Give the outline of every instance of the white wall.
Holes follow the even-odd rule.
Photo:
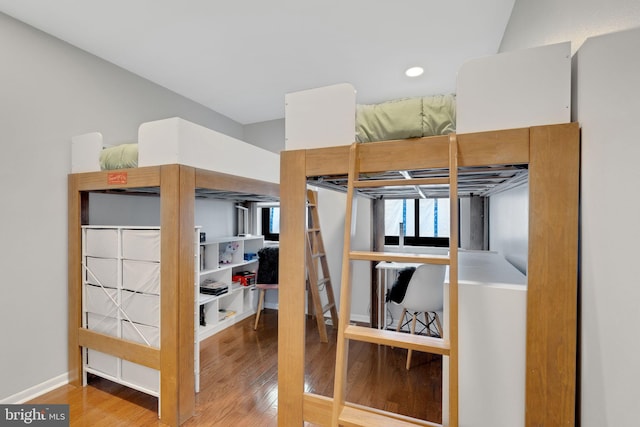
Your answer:
[[[640,30],[595,38],[582,45],[586,37],[598,35],[640,26],[640,3],[635,0],[612,1],[600,0],[588,2],[573,0],[559,2],[551,0],[517,0],[501,46],[502,51],[570,40],[573,52],[578,51],[574,58],[574,90],[573,119],[580,123],[582,131],[581,198],[581,324],[579,417],[581,425],[588,427],[636,425],[639,418],[637,383],[640,373],[636,359],[640,349],[637,337],[637,326],[640,322],[638,274],[635,245],[640,237],[637,215],[640,205],[632,187],[639,181],[635,160],[640,154],[636,138],[639,133],[640,97]]]
[[[566,0],[562,1],[552,0],[516,0],[510,19],[507,25],[499,51],[502,52],[551,44],[568,41],[572,42],[572,53],[576,52],[587,37],[633,28],[640,24],[640,3],[636,0]]]
[[[0,270],[2,274],[0,305],[0,335],[3,341],[0,356],[0,402],[18,402],[33,394],[66,381],[67,365],[67,175],[70,170],[70,140],[72,136],[92,131],[102,131],[107,143],[133,141],[137,138],[137,128],[142,122],[175,116],[179,116],[238,138],[244,137],[241,125],[219,114],[19,22],[0,13],[0,51],[3,55],[0,70],[0,138],[3,154],[0,158],[0,192],[2,196],[2,220],[0,224]]]
[[[512,264],[525,275],[527,271],[528,245],[528,229],[529,205],[528,194],[529,188],[527,184],[494,195],[489,198],[489,249],[500,253]]]
[[[278,154],[285,149],[285,123],[284,119],[278,119],[269,121],[250,124],[244,126],[244,141],[245,141]]]
[[[576,54],[577,76],[577,120],[582,124],[582,242],[581,279],[582,329],[581,380],[582,425],[587,427],[636,425],[640,416],[638,382],[640,378],[638,326],[640,322],[640,287],[638,283],[640,268],[637,257],[640,238],[640,224],[637,219],[640,206],[634,187],[640,182],[640,171],[636,160],[640,158],[640,120],[640,28],[588,39]]]
[[[320,219],[320,225],[337,306],[339,310],[340,302],[343,246],[346,202],[346,193],[323,189],[318,189],[318,212]],[[368,262],[352,262],[352,300],[350,320],[369,323],[370,319],[370,290],[371,276]],[[352,249],[357,250],[370,250],[371,240],[371,200],[359,197],[357,201],[356,216],[357,214],[355,236],[352,236]],[[323,305],[327,300],[323,298]],[[324,293],[320,296],[325,297]]]
[[[89,225],[121,225],[144,226],[160,226],[160,198],[149,196],[129,196],[110,194],[91,193],[89,204]],[[235,226],[236,220],[236,210],[233,201],[210,199],[195,199],[195,225],[202,227],[201,231],[206,232],[208,237],[232,236],[236,234]]]

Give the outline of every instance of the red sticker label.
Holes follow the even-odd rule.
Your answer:
[[[112,185],[113,184],[126,184],[127,182],[128,176],[127,172],[111,172],[109,173],[108,174],[108,184]]]

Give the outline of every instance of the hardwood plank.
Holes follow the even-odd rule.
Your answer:
[[[280,192],[278,184],[243,177],[235,175],[231,175],[202,169],[195,169],[195,184],[196,188],[201,188],[213,190],[218,190],[270,196],[277,198]]]
[[[82,257],[81,231],[82,219],[82,198],[79,189],[77,176],[69,175],[68,180],[68,301],[68,360],[69,382],[74,385],[80,386],[82,382],[82,352],[78,339],[78,330],[82,325],[81,319],[82,271],[81,261]]]
[[[457,134],[459,152],[458,159],[458,165],[462,167],[507,164],[525,164],[529,162],[529,128],[518,128],[512,129],[481,132],[475,133]]]
[[[161,166],[160,199],[161,210],[160,214],[161,230],[161,274],[160,309],[161,314],[160,325],[160,359],[161,365],[160,402],[160,417],[163,422],[171,426],[179,425],[180,418],[179,397],[179,328],[175,327],[179,324],[179,288],[180,248],[179,244],[180,230],[180,183],[179,179],[180,167],[176,165]]]
[[[352,340],[357,340],[375,344],[379,344],[427,352],[443,355],[449,355],[449,344],[442,339],[386,330],[352,325],[348,325],[345,331],[345,336]]]
[[[160,369],[160,353],[158,349],[135,342],[125,340],[83,328],[79,328],[76,332],[79,346],[93,349],[155,369]]]
[[[279,328],[278,365],[284,368],[278,371],[278,380],[280,393],[278,399],[278,426],[300,426],[303,422],[304,358],[304,344],[305,336],[304,321],[306,277],[306,264],[304,247],[306,236],[306,188],[304,151],[286,151],[281,154],[281,171],[280,188],[281,194],[280,209],[281,213],[279,286]]]
[[[347,386],[346,379],[348,371],[349,341],[345,333],[351,314],[352,283],[351,262],[350,258],[352,225],[355,218],[355,207],[354,188],[352,184],[358,177],[360,167],[359,156],[359,144],[355,143],[350,146],[349,156],[347,198],[343,238],[343,250],[342,261],[339,318],[343,320],[338,324],[338,332],[335,361],[335,372],[333,398],[333,405],[331,425],[338,426],[339,416],[345,403]]]
[[[421,186],[438,185],[449,184],[449,178],[411,178],[409,179],[388,179],[368,180],[358,181],[354,182],[354,187],[359,188],[393,187],[394,186]]]
[[[531,128],[529,188],[529,248],[527,318],[526,425],[574,425],[575,411],[577,320],[577,283],[579,180],[579,129],[576,123],[571,124]]]
[[[78,189],[81,191],[87,191],[111,189],[117,189],[143,187],[156,187],[160,185],[161,166],[153,166],[151,167],[146,167],[126,169],[122,169],[114,171],[107,171],[91,172],[76,174],[78,183]]]
[[[178,370],[178,423],[181,424],[193,415],[195,408],[194,348],[195,338],[195,322],[193,312],[194,308],[195,292],[194,286],[195,280],[194,264],[195,254],[194,250],[195,206],[195,169],[187,166],[180,166],[179,173],[179,235],[178,239],[179,255],[179,265],[178,298],[176,302],[178,306]]]
[[[277,425],[278,397],[278,312],[267,308],[261,317],[260,327],[254,332],[252,316],[209,338],[201,343],[201,392],[196,395],[195,415],[184,423],[182,427],[207,426],[259,426],[272,427]],[[411,371],[405,370],[406,350],[357,342],[350,345],[349,388],[346,398],[354,404],[370,406],[383,410],[394,410],[403,415],[427,420],[436,423],[441,422],[441,357],[415,351]],[[41,396],[28,403],[70,403],[70,426],[124,426],[165,426],[158,418],[158,399],[143,393],[95,376],[90,376],[88,387],[67,385]],[[305,350],[305,388],[323,400],[332,395],[336,331],[328,328],[329,343],[320,343],[317,336],[315,320],[307,316],[303,322],[306,337]],[[307,426],[327,424],[307,416],[308,401],[305,396],[304,415]],[[330,417],[331,409],[329,405],[325,413]]]
[[[359,156],[360,164],[359,171],[363,173],[396,170],[406,170],[448,167],[448,135],[420,138],[359,144]]]
[[[341,426],[346,427],[387,427],[391,425],[395,427],[409,427],[413,426],[438,427],[442,424],[436,424],[414,419],[410,419],[406,417],[400,417],[387,411],[374,411],[360,407],[355,407],[351,405],[346,405],[340,417]]]
[[[448,265],[450,261],[449,257],[445,255],[434,255],[388,252],[379,252],[357,251],[351,251],[349,254],[350,259],[355,260],[382,261],[406,263],[418,263],[431,264]]]
[[[360,170],[364,172],[374,172],[392,170],[408,170],[427,167],[448,168],[448,135],[393,141],[386,141],[362,144],[361,158],[362,162]],[[529,128],[518,128],[457,135],[460,150],[459,167],[501,164],[526,164],[529,159]],[[347,174],[349,145],[325,148],[305,150],[307,159],[306,176],[337,175]],[[425,158],[429,159],[428,165],[423,162]]]
[[[449,374],[447,387],[449,392],[449,426],[458,427],[459,423],[459,377],[458,312],[458,246],[459,240],[458,231],[459,217],[458,178],[458,168],[460,149],[459,142],[456,134],[450,134],[449,138],[450,186],[449,190],[450,212],[450,222],[449,255],[450,259],[449,270],[449,328],[448,335],[443,337],[449,341],[450,349],[448,370]]]

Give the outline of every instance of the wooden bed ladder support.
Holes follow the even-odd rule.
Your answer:
[[[307,194],[309,215],[309,225],[307,230],[306,249],[307,274],[308,286],[313,308],[317,323],[321,342],[328,342],[328,338],[324,314],[330,312],[333,329],[338,327],[338,313],[336,307],[334,294],[325,250],[321,233],[318,209],[317,204],[317,192],[311,190],[307,190]],[[325,290],[327,298],[327,303],[323,305],[321,297],[321,289]]]
[[[351,250],[351,238],[354,221],[354,194],[356,188],[393,186],[443,184],[443,179],[360,180],[358,144],[354,143],[350,148],[342,273],[342,279],[340,316],[342,321],[338,329],[335,375],[332,415],[332,427],[345,426],[382,427],[391,426],[433,426],[440,425],[423,420],[401,416],[397,414],[351,404],[345,401],[348,359],[349,341],[354,340],[438,354],[449,357],[449,382],[448,386],[449,398],[449,426],[458,427],[458,286],[458,194],[457,190],[458,146],[456,135],[452,133],[449,138],[449,177],[446,181],[449,185],[450,209],[450,247],[448,256],[381,252],[364,252]],[[443,339],[350,325],[348,321],[351,309],[351,262],[356,260],[371,261],[392,261],[399,262],[449,265],[449,323],[448,334],[446,328]]]

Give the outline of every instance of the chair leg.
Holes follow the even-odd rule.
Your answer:
[[[412,315],[411,328],[411,334],[415,334],[415,330],[417,318],[417,313],[414,312]],[[408,348],[408,352],[406,365],[406,369],[409,370],[410,368],[412,354],[412,350]]]
[[[257,330],[259,320],[260,316],[263,306],[264,302],[265,294],[266,291],[264,289],[260,289],[258,306],[257,309],[255,322],[254,326],[254,330]]]
[[[434,313],[436,325],[437,330],[440,338],[443,338],[442,326],[441,325],[438,314],[436,313]]]
[[[406,312],[407,312],[406,308],[403,308],[402,313],[400,317],[396,328],[396,332],[399,332],[401,329],[405,316]]]

